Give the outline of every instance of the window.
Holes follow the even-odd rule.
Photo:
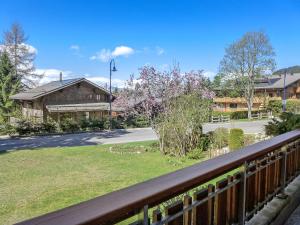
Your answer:
[[[237,104],[235,103],[230,103],[229,106],[231,108],[237,108]]]

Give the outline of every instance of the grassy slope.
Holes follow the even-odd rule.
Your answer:
[[[197,161],[185,159],[180,161],[173,158],[163,156],[158,152],[142,152],[146,149],[153,150],[153,141],[141,142],[119,145],[92,146],[59,148],[53,148],[33,150],[24,150],[0,154],[0,224],[9,224],[48,212],[74,204],[128,186],[195,163]],[[112,153],[107,150],[112,149],[118,151],[120,148],[124,152],[132,150],[143,151],[139,154],[122,154]]]

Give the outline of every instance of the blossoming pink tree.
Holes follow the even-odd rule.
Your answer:
[[[152,127],[154,128],[160,138],[161,144],[161,149],[163,149],[163,136],[166,131],[160,127],[164,127],[163,122],[168,120],[171,116],[180,106],[174,106],[174,104],[179,104],[183,105],[181,101],[174,101],[183,96],[193,95],[196,99],[203,100],[203,99],[208,100],[213,98],[214,94],[210,89],[208,83],[208,79],[204,77],[201,70],[197,71],[191,71],[187,73],[181,73],[179,66],[175,66],[169,71],[159,71],[153,67],[149,66],[145,66],[140,69],[140,73],[138,78],[136,81],[132,75],[125,88],[120,93],[114,103],[117,107],[123,108],[126,116],[130,115],[141,114],[145,115],[151,122]],[[189,106],[185,104],[183,110],[188,110]],[[209,110],[205,104],[206,110]],[[199,108],[202,104],[198,104]],[[190,130],[190,127],[185,128]]]

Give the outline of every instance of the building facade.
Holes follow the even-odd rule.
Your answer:
[[[20,103],[23,117],[29,119],[40,121],[45,121],[49,118],[51,118],[58,122],[66,118],[71,118],[78,121],[84,119],[84,118],[99,119],[109,115],[109,92],[105,89],[92,82],[91,82],[84,78],[80,78],[76,79],[73,79],[54,81],[44,85],[17,94],[10,97]],[[113,109],[113,115],[115,116],[118,111],[114,106]]]
[[[269,101],[274,100],[282,100],[284,97],[284,86],[286,94],[285,99],[300,99],[300,72],[295,74],[287,74],[284,80],[284,75],[280,76],[279,75],[275,75],[262,79],[256,80],[255,85],[255,90],[252,109],[254,110],[260,110],[265,108]],[[213,99],[214,105],[213,107],[214,111],[227,112],[240,111],[244,111],[248,109],[246,99],[241,97],[236,98],[224,97],[217,97]]]

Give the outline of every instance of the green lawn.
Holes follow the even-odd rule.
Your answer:
[[[0,224],[10,224],[58,209],[131,185],[181,168],[196,163],[196,160],[185,159],[179,159],[163,156],[158,152],[156,142],[151,141],[126,144],[56,148],[52,148],[32,150],[23,150],[0,154]]]

